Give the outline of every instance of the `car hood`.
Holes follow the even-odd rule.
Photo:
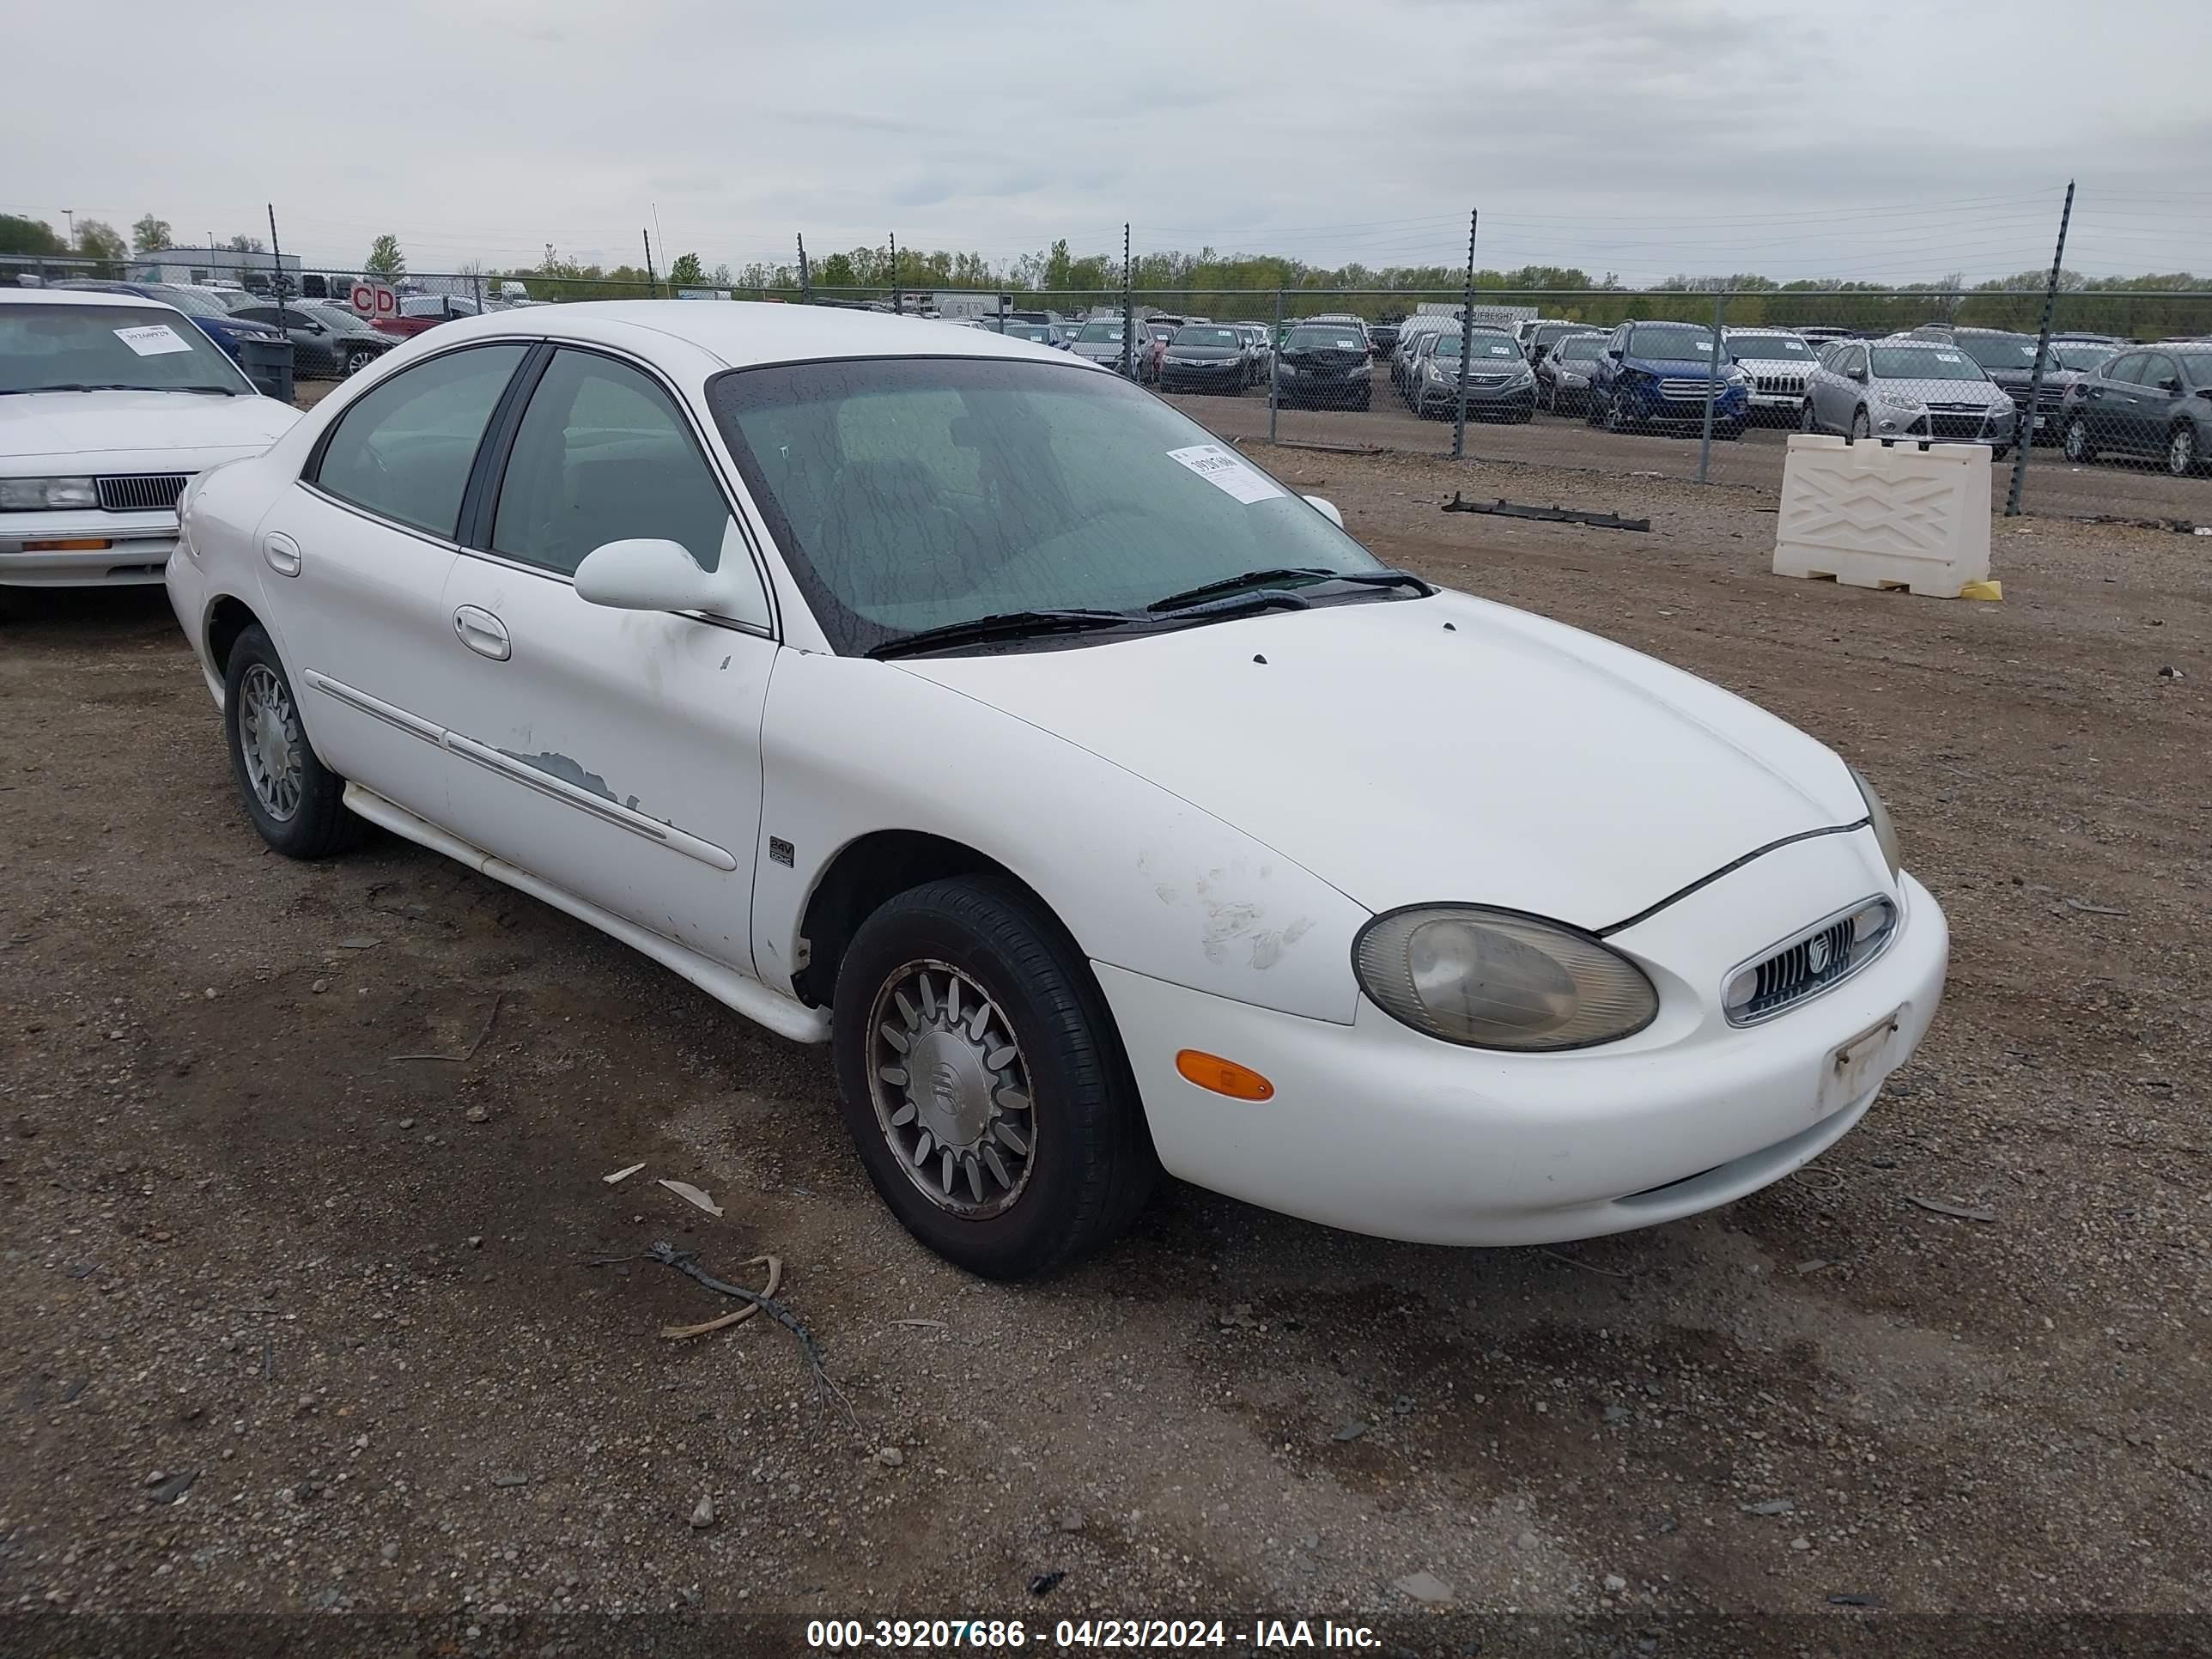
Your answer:
[[[1692,377],[1702,380],[1707,376],[1710,365],[1706,359],[1680,360],[1655,359],[1628,356],[1622,360],[1623,367],[1633,368],[1666,378]]]
[[[153,451],[157,465],[173,460],[181,471],[215,463],[208,458],[185,467],[191,452],[222,452],[220,459],[261,451],[301,417],[301,411],[273,398],[258,396],[219,397],[175,392],[35,392],[0,398],[0,471],[21,471],[11,463],[20,459],[50,456],[127,456]]]
[[[1867,811],[1846,767],[1820,743],[1719,688],[1595,636],[1455,592],[1423,601],[1358,601],[1078,647],[969,657],[901,659],[899,666],[1086,749],[1226,821],[1376,912],[1413,902],[1462,899],[1520,908],[1595,929],[1623,921],[1780,838],[1863,819]]]

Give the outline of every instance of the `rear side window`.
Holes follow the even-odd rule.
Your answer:
[[[2138,384],[2142,378],[2142,371],[2147,360],[2143,353],[2127,354],[2106,365],[2102,372],[2106,380],[2123,384]]]
[[[527,348],[520,343],[502,343],[465,349],[437,357],[404,371],[365,394],[343,414],[326,441],[313,481],[331,495],[395,521],[449,540],[455,536],[462,496],[486,423]]]
[[[608,542],[635,538],[675,540],[707,571],[717,569],[732,522],[726,499],[680,414],[664,389],[635,367],[588,352],[566,349],[556,352],[530,399],[501,481],[491,537],[492,551],[570,576],[586,555]]]

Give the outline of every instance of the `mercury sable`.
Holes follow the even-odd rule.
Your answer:
[[[1687,1216],[1776,1181],[1848,1133],[1927,1028],[1944,981],[1948,929],[1866,781],[1821,744],[1724,691],[1614,644],[1383,567],[1346,534],[1328,503],[1301,498],[1144,390],[1037,344],[908,319],[785,306],[626,302],[546,307],[448,323],[342,386],[263,456],[210,474],[187,492],[167,587],[220,710],[244,812],[277,852],[319,858],[380,824],[586,920],[787,1038],[832,1044],[848,1126],[878,1191],[920,1240],[983,1274],[1042,1273],[1112,1237],[1159,1171],[1321,1223],[1400,1238],[1474,1245],[1570,1240]]]

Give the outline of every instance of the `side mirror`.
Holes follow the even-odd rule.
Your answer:
[[[1343,520],[1340,511],[1329,500],[1314,495],[1306,495],[1303,499],[1310,506],[1340,529],[1343,528]]]
[[[2181,381],[2177,378],[2170,377],[2160,381],[2160,389],[2167,393],[2178,395],[2182,392]]]
[[[757,574],[733,522],[726,527],[716,571],[704,571],[679,543],[662,538],[632,538],[607,543],[593,550],[577,567],[573,581],[578,596],[591,604],[623,610],[675,612],[701,611],[734,620],[765,624],[769,617]]]

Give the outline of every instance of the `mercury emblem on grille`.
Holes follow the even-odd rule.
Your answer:
[[[1820,934],[1807,942],[1807,960],[1808,974],[1816,975],[1825,970],[1830,960],[1830,946],[1826,934]]]

